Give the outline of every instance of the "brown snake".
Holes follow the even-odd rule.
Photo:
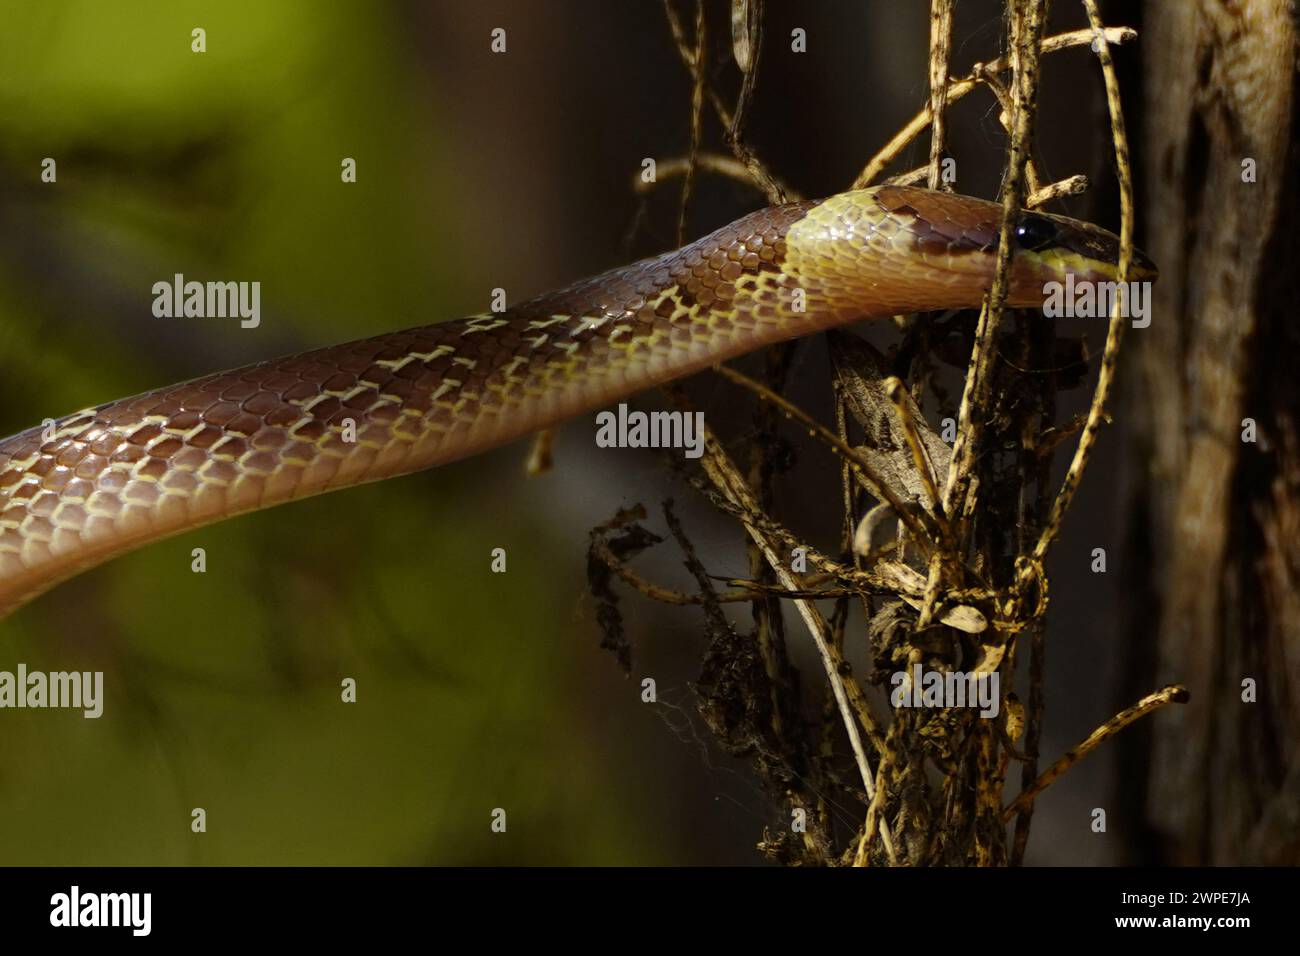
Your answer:
[[[501,312],[400,331],[226,371],[80,411],[0,441],[0,617],[68,577],[137,546],[227,517],[340,488],[416,471],[483,451],[567,418],[767,345],[869,317],[979,306],[992,283],[1002,207],[992,202],[911,187],[885,186],[759,210],[681,249],[599,275]],[[1008,302],[1013,308],[1041,306],[1045,281],[1113,281],[1119,240],[1096,226],[1062,217],[1027,212],[1020,221]],[[1138,256],[1136,277],[1154,274],[1149,262]]]

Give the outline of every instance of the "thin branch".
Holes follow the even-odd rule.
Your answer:
[[[835,450],[846,460],[877,498],[889,504],[899,520],[923,543],[930,539],[914,515],[897,497],[885,482],[879,477],[871,466],[858,452],[839,437],[788,400],[745,375],[726,366],[718,365],[713,369],[730,380],[751,390],[761,398],[774,404],[789,417],[807,428],[812,436],[819,438]]]
[[[871,184],[889,163],[896,159],[931,123],[931,109],[927,106],[914,117],[880,150],[872,157],[852,184],[851,189],[863,188]],[[1095,35],[1093,31],[1085,29],[1056,35],[1043,41],[1042,53],[1047,54],[1071,47],[1091,45]],[[950,106],[981,85],[981,79],[973,73],[951,82],[946,92],[945,104]],[[1121,44],[1137,38],[1137,31],[1126,27],[1106,28],[1104,34],[1108,43]],[[984,70],[996,73],[1004,72],[1010,68],[1009,58],[1002,57],[982,66]]]
[[[1170,685],[1141,699],[1138,703],[1118,714],[1099,727],[1077,746],[1068,751],[1045,771],[1009,805],[1003,811],[1003,819],[1007,820],[1027,808],[1043,790],[1102,743],[1135,721],[1149,713],[1172,703],[1186,703],[1190,698],[1188,691],[1180,685]]]
[[[941,179],[943,156],[946,144],[946,117],[947,89],[949,81],[949,60],[951,52],[951,37],[954,0],[932,0],[931,9],[929,73],[930,87],[929,115],[933,116],[928,173],[928,188],[951,190],[952,186]]]
[[[975,344],[966,380],[959,412],[958,431],[944,494],[944,511],[957,522],[959,535],[968,505],[974,507],[974,497],[968,502],[975,455],[983,423],[974,411],[986,406],[995,343],[1008,292],[1011,260],[1015,247],[1014,232],[1023,202],[1024,174],[1031,147],[1033,115],[1036,101],[1043,6],[1042,0],[1030,0],[1026,5],[1018,7],[1012,22],[1015,43],[1013,58],[1016,66],[1012,105],[1013,128],[1008,153],[1008,169],[1003,197],[1003,214],[999,234],[995,279],[978,322]]]
[[[730,135],[736,121],[735,113],[727,107],[715,90],[706,85],[705,92],[724,129],[724,135],[737,159],[747,168],[753,181],[773,205],[781,204],[787,201],[784,191],[755,153],[739,139]],[[686,40],[684,27],[671,0],[664,0],[663,6],[677,50],[694,81],[698,81],[703,65],[696,62],[692,46]]]
[[[748,167],[733,156],[709,152],[700,152],[695,158],[697,171],[711,173],[732,179],[761,193],[765,192],[764,188],[754,177]],[[639,170],[633,178],[633,189],[640,194],[649,193],[660,183],[685,174],[690,164],[690,159],[686,157],[676,157],[657,162],[655,179],[646,181]],[[778,188],[792,201],[802,198],[799,193],[781,181],[776,179]]]
[[[932,465],[922,443],[910,411],[904,400],[906,392],[903,382],[896,377],[891,376],[884,383],[887,396],[903,431],[912,455],[914,468],[920,479],[928,499],[927,505],[934,513],[944,539],[950,538],[947,518],[939,512],[940,497],[935,481]]]
[[[874,782],[861,741],[858,726],[859,719],[878,750],[884,744],[876,722],[864,697],[856,710],[851,706],[845,678],[849,671],[844,660],[832,646],[827,625],[811,600],[795,599],[795,606],[806,625],[817,649],[833,691],[868,798],[874,793]],[[728,498],[746,510],[756,510],[752,493],[711,430],[706,427],[704,452],[701,463],[707,475]],[[783,586],[793,590],[798,589],[798,581],[761,529],[746,522],[746,530],[762,551],[769,565]],[[892,842],[886,837],[883,841],[891,861],[896,859]]]
[[[695,27],[695,48],[692,61],[694,79],[692,90],[689,157],[683,180],[677,228],[677,246],[682,246],[685,242],[689,205],[693,190],[701,142],[705,80],[706,73],[704,65],[707,54],[707,29],[704,0],[697,0],[697,13]]]
[[[1124,317],[1128,300],[1128,283],[1133,257],[1134,207],[1131,163],[1118,81],[1106,34],[1094,0],[1083,0],[1098,43],[1098,53],[1104,77],[1117,165],[1121,206],[1120,245],[1117,273],[1117,294],[1113,306],[1096,389],[1078,445],[1045,527],[1033,553],[1034,560],[1041,562],[1058,532],[1064,515],[1071,503],[1086,466],[1100,426],[1106,415],[1105,407],[1113,380],[1126,321]]]
[[[1088,177],[1082,174],[1078,174],[1040,188],[1031,193],[1026,202],[1030,208],[1038,208],[1062,196],[1083,194],[1089,187],[1090,183]]]

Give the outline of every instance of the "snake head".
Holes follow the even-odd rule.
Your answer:
[[[1044,290],[1050,283],[1064,284],[1072,279],[1075,288],[1084,283],[1109,283],[1117,281],[1120,241],[1118,236],[1092,224],[1057,215],[1026,211],[1021,217],[1015,232],[1017,251],[1013,266],[1009,303],[1014,306],[1031,307],[1042,305],[1045,297]],[[1146,254],[1134,247],[1128,276],[1130,282],[1154,282],[1158,277],[1158,269]]]
[[[814,205],[787,235],[787,268],[799,282],[816,290],[824,301],[835,306],[850,304],[860,315],[871,316],[961,308],[978,308],[994,283],[1003,210],[1001,204],[951,193],[904,186],[884,186],[841,194]],[[1071,288],[1117,281],[1119,237],[1092,224],[1053,214],[1024,211],[1016,229],[1007,305],[1019,308],[1042,307],[1052,293],[1052,284],[1071,284]],[[1158,270],[1147,256],[1135,248],[1129,274],[1130,282],[1155,280]]]
[[[1082,284],[1111,283],[1117,281],[1120,244],[1118,236],[1093,224],[1053,214],[1024,210],[1012,235],[1015,246],[1007,303],[1013,307],[1029,308],[1042,306],[1053,283],[1080,288]],[[991,288],[996,270],[998,241],[1003,215],[1002,204],[949,193],[904,187],[881,187],[876,198],[889,213],[907,224],[915,245],[926,257],[939,257],[947,268],[977,282],[983,293]],[[1134,248],[1128,281],[1154,281],[1159,273],[1154,263],[1142,252]]]

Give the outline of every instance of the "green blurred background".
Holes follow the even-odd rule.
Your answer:
[[[629,503],[686,495],[650,453],[598,453],[586,423],[562,431],[553,473],[525,479],[523,443],[439,470],[250,515],[140,550],[63,585],[0,624],[0,669],[104,670],[107,701],[99,721],[61,710],[0,712],[0,864],[564,864],[754,862],[762,826],[780,823],[741,765],[711,750],[690,704],[701,649],[696,614],[625,601],[637,657],[632,681],[599,646],[584,576],[587,530]],[[483,310],[497,285],[514,301],[674,244],[676,187],[664,187],[643,211],[631,187],[643,157],[681,156],[689,142],[688,87],[659,4],[458,2],[2,2],[0,40],[0,435],[102,401],[280,354]],[[773,4],[752,135],[778,172],[809,196],[842,190],[869,154],[924,101],[927,5]],[[262,282],[261,327],[218,319],[154,319],[151,286],[181,271],[189,278]],[[954,124],[971,148],[964,189],[992,193],[1002,144],[989,102],[972,99]],[[695,236],[757,206],[759,197],[734,183],[701,179],[690,222]],[[997,2],[961,5],[959,64],[995,54],[1001,27]],[[744,573],[738,536],[726,522],[687,506],[700,547],[719,573]],[[1110,712],[1090,708],[1056,726],[1047,746],[1070,744]],[[718,77],[728,90],[725,4],[710,5]],[[688,583],[668,548],[642,565],[665,584]],[[713,408],[736,404],[734,394],[708,377],[692,387]],[[813,505],[838,481],[834,464],[816,457]],[[782,55],[792,23],[810,31],[807,56]],[[1077,94],[1048,72],[1045,109]],[[1054,663],[1105,680],[1105,663],[1055,658]],[[639,679],[657,679],[660,706],[642,704]],[[1078,145],[1065,144],[1057,168],[1078,172]],[[491,549],[507,549],[508,573],[489,572]],[[340,703],[342,678],[358,680],[358,703]],[[43,158],[57,159],[58,184],[39,182]],[[358,183],[340,183],[342,158],[357,159]],[[490,53],[492,28],[507,29],[507,54]],[[207,810],[207,833],[190,832],[191,808]],[[206,548],[208,572],[190,573],[193,547]],[[1043,799],[1038,828],[1051,829],[1054,796]],[[507,809],[507,834],[490,832],[495,807]],[[206,53],[190,52],[192,28],[206,29]],[[821,352],[803,370],[825,384]],[[1070,813],[1091,804],[1060,789]],[[1073,852],[1106,856],[1094,840]]]

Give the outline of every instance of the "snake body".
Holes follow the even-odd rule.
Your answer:
[[[502,311],[390,333],[218,373],[73,413],[0,441],[0,617],[60,581],[134,547],[236,514],[429,467],[480,452],[572,416],[767,345],[864,318],[980,305],[992,282],[1002,206],[988,201],[909,187],[885,186],[759,210],[683,248],[596,276]],[[1087,223],[1035,213],[1022,220],[1023,247],[1013,260],[1009,305],[1040,306],[1046,280],[1113,280],[1118,246],[1115,236]]]

